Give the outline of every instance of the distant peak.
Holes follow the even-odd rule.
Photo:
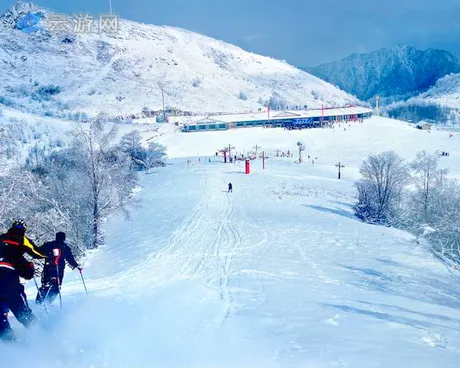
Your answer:
[[[397,45],[393,47],[393,49],[404,50],[412,49],[416,49],[415,47],[410,45],[404,44],[397,44]]]

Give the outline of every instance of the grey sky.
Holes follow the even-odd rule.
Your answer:
[[[249,51],[282,59],[299,66],[312,65],[335,60],[355,52],[366,52],[402,43],[406,43],[421,48],[444,48],[460,56],[460,0],[387,0],[383,1],[369,0],[286,0],[282,1],[268,0],[112,0],[113,10],[123,18],[152,24],[178,26],[238,45]],[[38,4],[56,11],[69,13],[86,12],[96,15],[109,10],[109,0],[40,0]],[[2,11],[15,2],[12,0],[0,0]]]

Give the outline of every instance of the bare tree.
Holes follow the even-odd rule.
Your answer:
[[[400,204],[402,191],[408,183],[409,176],[408,169],[402,158],[392,151],[388,151],[377,155],[371,155],[365,160],[361,166],[360,171],[362,178],[357,184],[359,200],[356,210],[358,216],[370,222],[389,224],[395,221]]]
[[[120,147],[121,151],[129,155],[132,159],[133,165],[136,170],[148,171],[150,168],[158,166],[163,166],[164,164],[163,160],[166,155],[165,152],[166,148],[160,144],[151,141],[146,148],[142,146],[140,131],[133,131],[126,134],[121,138]]]
[[[460,184],[455,180],[449,179],[445,179],[442,189],[435,198],[436,200],[433,205],[435,215],[431,216],[431,223],[430,225],[431,231],[425,234],[419,234],[428,239],[434,248],[434,250],[443,255],[460,262],[460,221],[458,220],[460,217]]]
[[[150,142],[145,152],[145,157],[141,160],[147,170],[154,167],[161,166],[165,166],[164,160],[166,156],[166,147],[158,143],[154,142]]]
[[[10,160],[5,159],[6,166],[0,167],[0,228],[9,227],[12,217],[24,217],[29,224],[30,230],[36,241],[49,240],[49,235],[57,231],[64,231],[68,233],[69,241],[77,251],[97,247],[103,239],[101,228],[101,224],[104,219],[115,212],[127,213],[129,206],[133,205],[133,189],[137,184],[137,176],[133,168],[131,157],[120,149],[115,143],[115,128],[105,129],[106,116],[102,115],[86,124],[79,125],[73,133],[74,140],[69,147],[32,144],[22,167]],[[0,128],[0,136],[6,138],[7,145],[0,144],[3,153],[5,148],[36,141],[38,136],[33,129],[21,129],[28,126],[19,121],[12,123],[1,123]]]
[[[440,193],[440,181],[442,177],[438,168],[438,156],[435,154],[429,154],[425,151],[420,151],[415,160],[410,166],[414,174],[413,182],[415,186],[415,191],[412,196],[413,208],[418,220],[428,224],[432,223],[432,219],[434,208],[434,203],[437,199]]]
[[[128,154],[132,159],[134,168],[138,168],[140,164],[141,166],[143,164],[137,161],[142,157],[143,151],[140,132],[137,129],[126,134],[122,137],[119,145],[122,152]]]
[[[76,137],[73,148],[78,149],[86,164],[83,168],[87,178],[88,200],[91,205],[92,219],[92,237],[90,248],[96,248],[102,241],[101,223],[104,217],[113,212],[118,211],[124,211],[128,203],[131,196],[131,190],[136,183],[136,179],[131,167],[131,160],[129,156],[122,152],[113,149],[116,132],[116,128],[114,124],[111,129],[104,129],[104,122],[97,118],[90,121],[89,129],[85,129],[84,125],[77,128]]]
[[[367,222],[396,226],[412,231],[416,235],[428,240],[434,252],[441,258],[460,263],[460,198],[460,185],[458,181],[448,178],[446,170],[438,170],[438,156],[421,151],[411,165],[407,166],[402,159],[393,152],[386,152],[379,155],[371,155],[362,163],[361,172],[363,178],[356,183],[359,201],[356,207],[356,215]],[[409,176],[408,167],[412,170],[413,175]]]

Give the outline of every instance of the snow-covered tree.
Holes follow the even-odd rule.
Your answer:
[[[435,202],[439,194],[440,184],[440,175],[438,167],[439,157],[435,154],[428,154],[425,150],[418,153],[415,161],[411,163],[410,167],[412,170],[414,176],[412,181],[415,187],[415,191],[412,195],[412,200],[413,212],[416,216],[416,220],[426,223],[431,223],[434,210]]]
[[[131,159],[126,153],[115,149],[116,126],[106,130],[103,120],[96,118],[90,121],[88,129],[81,125],[77,130],[73,148],[83,157],[84,164],[83,169],[84,177],[83,181],[84,195],[91,207],[92,219],[91,223],[92,233],[90,248],[96,248],[102,241],[101,224],[104,218],[111,213],[118,211],[125,211],[131,199],[132,191],[137,181],[131,165]]]
[[[134,130],[122,136],[121,140],[119,145],[120,145],[121,150],[133,158],[137,158],[141,156],[142,151],[141,136],[139,130]]]
[[[164,160],[166,156],[166,147],[158,143],[154,142],[150,142],[145,152],[145,157],[144,155],[143,163],[147,171],[151,168],[159,166],[164,166]]]
[[[147,148],[143,147],[140,134],[137,130],[126,134],[121,138],[120,145],[120,150],[131,157],[134,169],[141,171],[147,171],[151,168],[157,166],[163,166],[164,164],[163,160],[166,155],[165,152],[165,147],[155,142],[149,142]]]
[[[460,187],[459,182],[451,179],[445,179],[443,182],[442,192],[441,190],[435,204],[435,210],[436,216],[433,216],[433,220],[430,226],[430,231],[425,234],[420,234],[430,241],[435,250],[443,255],[460,261]]]
[[[78,126],[73,134],[75,138],[69,147],[48,153],[38,147],[33,147],[29,154],[23,172],[33,178],[32,185],[22,185],[24,193],[29,197],[29,203],[23,207],[28,211],[27,218],[32,219],[37,233],[49,234],[59,230],[69,233],[69,241],[79,250],[97,247],[103,240],[101,228],[102,221],[108,216],[116,212],[127,213],[127,209],[132,202],[132,190],[137,184],[137,177],[133,169],[131,157],[120,149],[115,140],[116,128],[106,129],[103,120],[94,119],[88,124]],[[8,189],[8,184],[0,186]]]
[[[398,226],[428,240],[432,246],[434,251],[447,257],[454,258],[460,262],[460,201],[460,185],[458,181],[447,177],[447,170],[439,169],[437,155],[421,151],[410,165],[406,165],[402,159],[393,152],[386,152],[379,155],[371,155],[362,163],[361,172],[363,178],[356,183],[359,201],[356,207],[356,215],[367,222]]]
[[[401,200],[401,195],[408,182],[409,175],[407,166],[402,158],[392,151],[388,151],[375,155],[370,155],[362,164],[360,170],[362,177],[356,184],[358,191],[359,200],[356,208],[356,212],[359,217],[366,221],[374,223],[390,224],[396,222]]]

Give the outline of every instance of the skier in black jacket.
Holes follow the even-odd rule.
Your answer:
[[[63,278],[66,260],[73,269],[77,268],[81,271],[82,269],[76,261],[69,247],[65,242],[66,236],[65,232],[58,232],[56,235],[56,240],[44,244],[39,250],[41,253],[45,254],[48,258],[43,269],[42,277],[41,281],[42,285],[37,293],[36,302],[37,304],[41,304],[45,301],[52,302],[59,293]]]
[[[28,280],[32,279],[34,275],[34,266],[32,262],[28,262],[24,257],[19,246],[15,244],[11,244],[0,241],[0,328],[0,339],[15,341],[14,334],[8,321],[8,311],[11,310],[19,322],[23,324],[25,327],[29,327],[36,319],[28,305],[24,291],[24,287],[20,282],[20,277],[24,278]]]

